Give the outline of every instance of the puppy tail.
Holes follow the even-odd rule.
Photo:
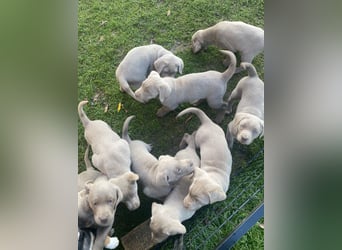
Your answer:
[[[127,81],[124,77],[118,77],[118,79],[120,86],[120,90],[126,92],[128,94],[137,101],[141,102],[136,98],[134,91],[133,93],[133,91],[130,87],[128,82]]]
[[[239,65],[244,69],[247,70],[249,78],[250,77],[258,77],[258,75],[255,68],[251,63],[243,62]]]
[[[86,167],[87,170],[92,170],[95,168],[93,168],[91,163],[89,159],[89,151],[90,145],[88,144],[86,149],[85,151],[84,160]]]
[[[226,71],[225,70],[222,74],[223,78],[225,81],[226,82],[235,74],[236,68],[236,58],[233,52],[226,50],[220,50],[220,52],[228,56],[230,60],[230,62],[229,66]]]
[[[85,113],[83,109],[83,106],[89,102],[87,101],[81,101],[78,106],[78,113],[81,121],[84,127],[86,127],[90,121],[90,120]]]
[[[201,110],[197,108],[193,107],[189,107],[191,108],[188,108],[180,112],[176,117],[177,118],[184,115],[184,114],[193,113],[200,119],[201,123],[202,124],[210,122],[212,122],[208,116]]]
[[[129,144],[131,141],[131,140],[128,134],[128,127],[130,122],[135,116],[133,115],[131,116],[130,116],[127,118],[126,119],[124,122],[122,130],[122,139],[126,140]]]

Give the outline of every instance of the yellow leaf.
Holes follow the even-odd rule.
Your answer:
[[[121,112],[120,111],[122,107],[122,103],[120,101],[117,108],[117,112]]]
[[[171,12],[169,9],[167,12],[167,16],[170,16]]]

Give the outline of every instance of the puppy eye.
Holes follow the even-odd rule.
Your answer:
[[[114,200],[110,199],[106,201],[109,203],[112,203],[113,201]]]
[[[93,204],[94,206],[98,206],[96,205],[99,203],[95,202]]]
[[[177,173],[181,173],[181,169],[179,168],[175,169],[177,170]]]

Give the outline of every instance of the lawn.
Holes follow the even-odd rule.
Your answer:
[[[106,121],[119,135],[125,119],[130,115],[137,115],[130,125],[130,136],[134,139],[140,139],[153,145],[152,153],[156,156],[163,154],[174,155],[177,151],[180,140],[185,132],[192,132],[198,127],[199,123],[197,119],[192,119],[186,123],[184,119],[175,120],[175,115],[190,105],[184,104],[163,118],[157,118],[155,114],[160,105],[158,101],[154,100],[146,104],[138,103],[128,95],[120,92],[118,83],[115,78],[115,70],[128,51],[134,47],[149,44],[153,42],[161,45],[183,59],[185,67],[182,74],[211,70],[224,71],[225,67],[222,64],[223,57],[217,48],[209,47],[207,51],[194,55],[189,48],[192,34],[199,29],[205,28],[223,20],[239,20],[264,28],[264,1],[258,0],[224,1],[220,0],[206,1],[202,0],[186,1],[114,0],[104,0],[100,1],[88,0],[80,0],[78,15],[78,101],[89,99],[89,104],[84,109],[90,119],[100,119]],[[195,249],[202,242],[206,242],[212,231],[219,227],[234,209],[231,202],[234,196],[234,190],[239,191],[242,185],[246,191],[239,199],[242,200],[259,190],[248,205],[239,211],[237,215],[227,223],[213,239],[209,245],[203,245],[202,249],[212,249],[257,205],[263,200],[263,174],[263,153],[250,164],[246,163],[263,147],[263,140],[257,140],[250,146],[235,145],[232,152],[233,158],[233,173],[242,172],[232,179],[227,201],[204,207],[190,220],[184,223],[189,232],[185,238],[186,249]],[[114,226],[116,236],[121,237],[137,225],[150,217],[150,208],[152,200],[141,195],[142,206],[134,212],[129,212],[121,203],[118,208]],[[256,225],[246,236],[237,243],[234,249],[263,249],[263,231]],[[85,169],[83,157],[86,146],[86,142],[83,136],[83,127],[79,121],[78,126],[78,146],[79,172]],[[264,56],[260,53],[253,62],[259,74],[260,78],[264,79]],[[242,76],[247,73],[242,72],[233,76],[228,85],[227,96]],[[203,102],[199,107],[207,113],[209,117],[214,118],[216,114]],[[202,220],[206,221],[202,237],[195,231]],[[225,132],[228,123],[233,117],[227,116],[221,125]],[[211,220],[218,210],[221,216],[217,221]],[[258,176],[257,180],[253,183],[253,176]],[[118,110],[118,103],[122,104],[122,108]],[[162,249],[167,249],[170,244],[165,245]],[[189,242],[193,242],[197,246],[192,246]]]

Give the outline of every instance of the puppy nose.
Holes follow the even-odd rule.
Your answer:
[[[245,142],[246,141],[249,139],[248,136],[243,134],[241,137],[241,140]]]
[[[101,223],[106,224],[108,222],[108,218],[100,218]]]

